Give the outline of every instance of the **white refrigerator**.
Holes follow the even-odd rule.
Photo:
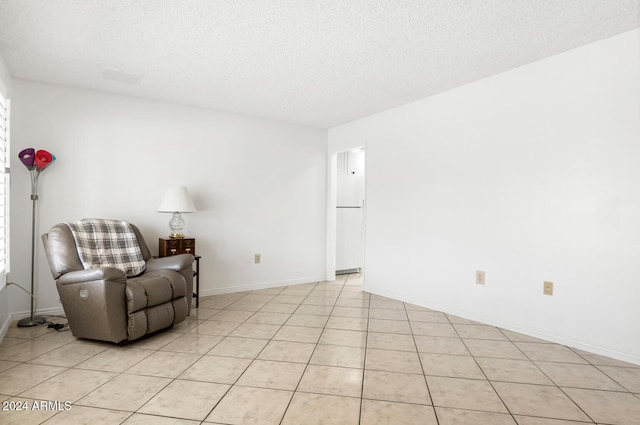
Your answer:
[[[337,164],[337,178],[336,237],[336,274],[352,273],[361,271],[364,263],[364,150],[356,150],[339,154]]]

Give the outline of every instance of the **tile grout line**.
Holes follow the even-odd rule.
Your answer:
[[[460,334],[454,323],[450,319],[448,315],[446,315],[452,326],[454,330],[466,348],[469,352],[475,363],[491,387],[494,393],[498,398],[507,411],[507,412],[516,424],[518,423],[513,412],[511,410],[501,395],[500,395],[492,381],[490,380],[485,371],[478,362],[474,354]],[[505,338],[509,339],[505,335]],[[504,335],[501,331],[499,332]]]
[[[367,322],[365,336],[362,365],[362,379],[360,395],[360,408],[358,414],[358,424],[362,423],[362,412],[363,412],[365,384],[366,366],[367,357],[369,340],[369,332],[371,309],[371,296],[369,295],[367,302]]]
[[[410,320],[409,315],[407,311],[406,303],[403,302],[403,307],[404,311],[407,316],[407,320],[409,324],[409,328],[411,332],[411,336],[415,347],[419,363],[423,373],[424,380],[434,416],[436,421],[436,425],[440,425],[440,419],[437,413],[435,404],[433,399],[432,392],[427,377],[426,371],[421,357],[418,348],[416,340],[416,336],[413,331],[412,321]]]
[[[282,424],[297,392],[304,375],[308,369],[312,357],[316,350],[323,333],[326,328],[326,322],[322,329],[323,330],[318,337],[318,341],[316,341],[314,348],[308,359],[304,369],[302,373],[299,378],[295,388],[292,392],[292,395],[288,402],[286,407],[283,412],[282,417],[279,422],[280,425]],[[298,306],[294,312],[298,310],[298,309],[303,303],[310,295],[313,291],[312,289],[304,299]],[[335,307],[335,301],[330,311],[332,312]],[[327,317],[327,323],[331,314],[331,312]],[[316,289],[317,285],[313,287]]]

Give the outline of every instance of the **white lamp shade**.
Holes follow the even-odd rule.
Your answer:
[[[170,186],[167,190],[161,203],[158,208],[158,212],[195,212],[197,211],[193,203],[186,187],[180,186]]]

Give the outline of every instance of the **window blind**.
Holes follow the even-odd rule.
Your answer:
[[[0,91],[0,288],[4,285],[9,262],[8,253],[9,240],[8,236],[9,230],[9,173],[10,169],[9,152],[9,101]]]

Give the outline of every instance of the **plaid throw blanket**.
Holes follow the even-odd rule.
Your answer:
[[[67,224],[71,231],[77,246],[79,257],[85,269],[105,267],[113,267],[124,271],[129,278],[143,273],[146,265],[133,228],[127,223],[123,221],[99,219],[85,219]]]

